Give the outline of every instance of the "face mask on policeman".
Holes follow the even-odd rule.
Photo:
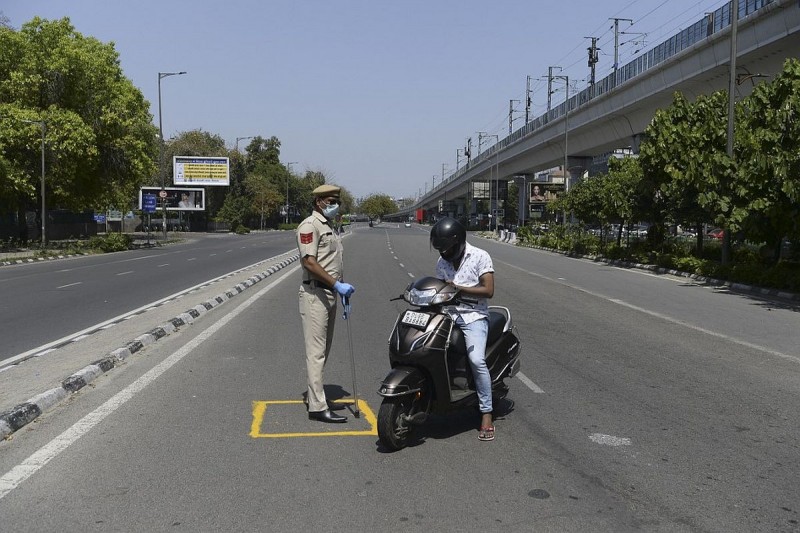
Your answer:
[[[339,199],[328,199],[322,200],[321,209],[323,215],[326,219],[330,220],[334,218],[337,214],[339,209]]]

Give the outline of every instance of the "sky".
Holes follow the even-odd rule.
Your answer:
[[[548,66],[561,66],[553,72],[569,76],[573,90],[586,88],[590,74],[587,64],[590,37],[598,37],[599,57],[595,76],[598,81],[612,72],[614,57],[614,17],[619,20],[619,64],[624,64],[723,5],[727,0],[413,0],[229,0],[225,2],[204,0],[1,0],[0,11],[15,29],[37,16],[47,19],[69,18],[78,33],[115,45],[124,75],[143,92],[158,126],[158,73],[186,71],[186,75],[165,77],[161,82],[162,119],[165,138],[198,129],[221,136],[232,149],[238,137],[277,137],[281,142],[281,162],[292,163],[293,172],[323,171],[330,182],[343,186],[357,198],[379,193],[402,199],[417,196],[465,163],[456,156],[471,136],[475,157],[479,131],[506,137],[509,126],[509,103],[513,99],[513,130],[524,126],[526,86],[531,76],[531,119],[546,111]],[[564,100],[563,81],[553,80],[553,106]],[[242,151],[249,139],[238,141]]]

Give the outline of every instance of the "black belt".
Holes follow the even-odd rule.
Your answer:
[[[333,289],[328,286],[323,284],[320,282],[316,280],[310,279],[312,280],[304,280],[301,282],[305,285],[310,285],[310,287],[316,289],[316,288],[320,288],[326,290],[333,293]]]

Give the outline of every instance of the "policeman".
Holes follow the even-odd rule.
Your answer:
[[[331,348],[334,332],[338,296],[342,298],[351,296],[356,289],[350,284],[343,282],[343,249],[338,235],[332,224],[340,206],[340,188],[333,185],[322,185],[313,190],[314,209],[311,215],[301,222],[297,231],[297,240],[302,267],[302,282],[299,292],[299,308],[302,321],[305,343],[308,386],[306,400],[309,418],[323,422],[344,423],[348,419],[330,410],[323,387],[323,369]]]

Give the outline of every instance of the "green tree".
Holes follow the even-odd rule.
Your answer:
[[[372,219],[380,218],[385,215],[393,213],[397,211],[397,206],[390,196],[382,194],[373,194],[362,201],[359,207],[360,212],[368,215]]]
[[[76,32],[68,19],[49,21],[36,17],[18,31],[0,24],[0,117],[0,157],[2,161],[4,209],[21,212],[35,209],[38,204],[37,194],[40,177],[40,131],[37,125],[23,121],[44,121],[46,125],[46,185],[48,206],[81,210],[127,205],[139,187],[155,174],[156,132],[147,104],[139,90],[123,75],[115,47]]]
[[[741,139],[741,153],[737,154],[741,162],[739,166],[738,195],[746,201],[748,216],[743,225],[748,237],[757,242],[767,242],[772,250],[776,261],[780,256],[782,238],[787,236],[795,240],[800,237],[800,148],[800,62],[795,57],[786,61],[783,72],[770,83],[761,83],[742,104],[741,117],[737,124],[737,139]]]
[[[229,153],[221,136],[199,129],[179,133],[171,139],[165,139],[164,156],[164,170],[166,178],[166,183],[169,187],[173,182],[173,156],[182,156],[228,157]],[[211,217],[216,216],[223,205],[230,189],[238,189],[243,194],[240,184],[244,176],[234,176],[235,161],[231,169],[231,187],[215,186],[206,187],[206,216]],[[154,176],[150,185],[161,186],[161,181],[158,176]]]
[[[717,93],[711,97],[699,97],[696,103],[689,102],[681,93],[675,93],[671,107],[657,111],[646,131],[646,138],[640,149],[640,158],[646,183],[664,199],[667,216],[677,223],[685,225],[692,224],[698,229],[698,250],[702,249],[703,241],[702,224],[715,221],[721,198],[728,198],[724,191],[715,191],[710,182],[714,166],[725,153],[727,140],[726,124],[721,113],[725,111],[724,93]],[[713,182],[725,181],[718,175]]]

